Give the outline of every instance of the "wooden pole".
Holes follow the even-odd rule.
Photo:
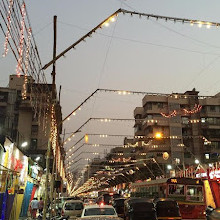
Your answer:
[[[45,191],[44,203],[43,216],[43,220],[46,220],[47,207],[48,199],[48,191],[49,175],[50,171],[49,170],[51,151],[51,132],[52,132],[50,127],[50,136],[48,142],[47,154],[46,161],[46,174]],[[53,65],[53,69],[51,74],[52,76],[52,105],[56,103],[56,86],[55,82],[56,70],[56,64],[54,61]],[[53,18],[54,24],[54,39],[53,56],[53,60],[56,56],[56,45],[57,27],[56,29],[57,21],[57,16],[54,16],[54,20]],[[52,186],[53,186],[53,178],[51,178],[52,180]],[[53,187],[52,188],[51,186],[51,190],[53,190]],[[51,110],[52,108],[52,106],[51,105]]]

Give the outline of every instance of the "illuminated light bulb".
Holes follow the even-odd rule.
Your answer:
[[[194,24],[193,20],[192,22],[191,20],[190,25],[193,26]]]
[[[115,22],[116,21],[115,17],[112,17],[110,18],[111,22]]]
[[[118,94],[121,95],[121,91],[118,91]]]
[[[109,119],[105,119],[105,122],[109,121],[107,120]]]
[[[212,24],[207,24],[206,27],[208,29],[210,29],[211,25]]]
[[[64,146],[66,143],[68,142],[64,142]]]
[[[125,91],[123,91],[123,95],[126,95],[128,93]]]
[[[107,27],[110,25],[108,24],[110,23],[106,22],[103,24]]]
[[[79,107],[78,109],[80,112],[81,108],[81,107]]]
[[[68,138],[68,141],[71,141],[71,138]]]
[[[68,120],[70,120],[69,116],[67,119]]]
[[[199,28],[203,27],[202,26],[202,22],[199,22],[198,25]]]
[[[162,133],[161,132],[157,132],[155,135],[156,140],[157,139],[161,139],[162,137]]]
[[[73,112],[72,115],[76,115],[76,112]]]

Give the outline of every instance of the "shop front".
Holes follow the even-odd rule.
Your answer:
[[[4,152],[1,152],[0,163],[0,211],[1,219],[19,219],[15,216],[19,216],[21,206],[18,205],[22,203],[23,197],[23,190],[25,186],[27,179],[28,159],[15,145],[9,138],[6,138],[4,145]]]

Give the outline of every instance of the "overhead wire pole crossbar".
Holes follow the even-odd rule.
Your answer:
[[[201,25],[205,25],[209,28],[210,26],[214,26],[219,27],[220,25],[220,23],[216,22],[209,21],[205,21],[197,19],[180,18],[176,17],[164,16],[151,14],[138,12],[134,11],[131,11],[123,9],[120,8],[100,23],[94,28],[78,40],[62,52],[58,55],[55,58],[45,65],[44,66],[42,69],[46,69],[51,65],[57,60],[63,56],[70,50],[74,48],[80,43],[80,42],[85,41],[86,38],[91,36],[96,30],[102,27],[105,22],[106,22],[112,17],[116,16],[120,13],[133,15],[137,15],[141,17],[143,16],[149,18],[154,18],[158,20],[159,19],[167,21],[179,22],[186,23],[190,23],[191,25],[196,24]]]
[[[65,122],[66,120],[70,120],[70,116],[72,115],[76,115],[76,112],[79,110],[81,110],[81,107],[91,98],[99,91],[104,92],[110,92],[117,93],[119,95],[127,95],[134,94],[132,95],[139,94],[146,95],[159,96],[172,97],[176,98],[180,97],[185,98],[189,97],[193,97],[195,96],[201,99],[207,98],[211,98],[215,96],[204,96],[192,95],[176,93],[171,94],[159,93],[146,92],[140,91],[117,90],[109,89],[97,89],[92,93],[79,105],[70,113],[63,119],[61,123]]]
[[[94,28],[82,37],[77,41],[70,46],[62,52],[57,56],[56,57],[56,58],[52,60],[41,69],[45,69],[44,70],[46,69],[51,65],[57,60],[61,57],[65,55],[68,51],[72,49],[76,46],[81,42],[85,40],[86,38],[91,36],[96,30],[102,27],[102,25],[112,17],[117,16],[117,14],[121,12],[121,9],[118,9],[118,10],[104,20],[100,23]]]
[[[117,135],[113,134],[108,135],[102,134],[86,134],[89,136],[93,136],[108,137],[134,137],[131,135],[119,135],[121,134]],[[85,135],[79,139],[72,147],[74,147],[75,146],[85,138]],[[78,148],[72,153],[71,154],[69,157],[70,157],[82,147],[84,145],[81,146]]]
[[[71,135],[69,137],[64,140],[63,145],[67,143],[67,141],[70,141],[72,137],[74,137],[75,134],[81,131],[80,129],[84,127],[86,125],[92,120],[95,120],[103,122],[118,121],[137,121],[139,120],[140,121],[145,119],[136,119],[120,118],[90,118],[80,126],[76,131],[72,132],[71,131]]]

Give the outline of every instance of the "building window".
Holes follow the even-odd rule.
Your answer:
[[[206,121],[206,119],[205,118],[201,118],[201,123],[205,123]]]
[[[134,131],[137,132],[142,130],[140,125],[136,125]]]
[[[220,118],[206,118],[206,121],[211,125],[220,125]]]
[[[180,158],[175,158],[175,162],[176,164],[180,164]]]
[[[184,152],[184,158],[191,158],[191,153],[189,152]]]
[[[37,149],[37,139],[31,139],[31,149],[34,149],[32,150]]]
[[[212,140],[211,144],[211,148],[216,149],[220,149],[220,142],[213,142]]]
[[[146,106],[146,110],[152,110],[152,103],[147,103]]]
[[[205,154],[205,159],[209,160],[210,159],[210,155],[209,154]]]
[[[189,124],[189,120],[188,117],[182,117],[182,123],[185,124]]]
[[[32,125],[32,127],[31,134],[34,135],[38,133],[38,125]]]
[[[153,128],[154,127],[151,126],[147,127],[146,132],[145,134],[148,135],[153,133]]]
[[[164,108],[163,107],[163,103],[157,103],[157,107],[160,109]]]
[[[215,112],[216,110],[215,106],[210,106],[210,111]]]

